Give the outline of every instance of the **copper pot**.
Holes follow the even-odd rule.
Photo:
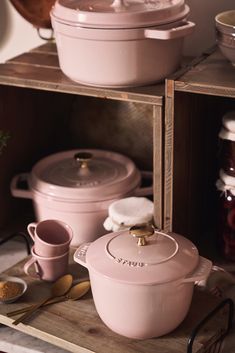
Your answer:
[[[49,13],[50,13],[51,8],[54,4],[56,0],[39,0],[35,1],[29,0],[10,0],[12,4],[22,17],[32,24],[37,28],[51,28],[51,22]]]

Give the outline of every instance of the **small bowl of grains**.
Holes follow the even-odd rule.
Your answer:
[[[4,275],[0,275],[0,304],[8,304],[14,302],[24,294],[27,288],[27,285],[25,281],[20,278],[16,277],[8,276]]]

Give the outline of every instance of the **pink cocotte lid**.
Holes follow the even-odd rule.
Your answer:
[[[159,25],[177,21],[187,16],[189,12],[189,7],[185,5],[184,0],[57,0],[51,12],[51,16],[57,21],[76,26],[95,28],[133,28]]]
[[[84,150],[74,150],[53,154],[39,161],[33,168],[29,179],[29,183],[32,190],[41,194],[55,198],[79,202],[80,201],[99,201],[111,199],[121,195],[125,195],[132,191],[140,185],[141,177],[139,170],[135,166],[134,162],[127,157],[118,153],[101,150],[89,149]]]
[[[182,236],[173,233],[168,234],[154,230],[153,226],[147,225],[133,227],[128,230],[108,234],[99,238],[92,243],[88,244],[85,262],[89,271],[94,271],[99,274],[117,281],[133,284],[158,284],[165,283],[180,279],[191,273],[197,267],[199,260],[199,255],[197,249],[192,242]],[[75,262],[77,255],[79,258],[79,248],[78,252],[75,256]]]

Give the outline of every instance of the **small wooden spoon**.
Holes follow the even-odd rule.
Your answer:
[[[20,322],[24,322],[27,319],[39,308],[45,303],[49,300],[53,298],[63,296],[70,289],[73,280],[72,275],[68,274],[58,279],[53,285],[51,289],[51,295],[45,298],[41,301],[33,306],[31,309],[14,321],[13,322],[12,324],[16,325],[20,323]]]
[[[74,301],[79,299],[83,296],[89,291],[90,287],[90,281],[83,281],[73,286],[65,296],[57,297],[47,301],[47,302],[42,305],[42,307],[52,304],[61,302],[69,300],[73,300]],[[8,317],[14,316],[28,311],[33,308],[33,305],[28,307],[9,312],[7,314]]]

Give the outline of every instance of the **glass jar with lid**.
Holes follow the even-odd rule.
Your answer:
[[[115,231],[126,230],[135,225],[144,224],[153,224],[154,204],[153,202],[145,197],[136,197],[132,196],[132,197],[123,198],[115,201],[111,203],[108,209],[108,216],[104,222],[104,228],[108,231]]]
[[[219,211],[218,228],[218,242],[219,252],[226,260],[235,261],[235,177],[232,177],[224,173],[224,171],[220,171],[220,179],[216,183],[217,188],[220,193]]]
[[[223,116],[222,123],[223,124],[221,129],[219,133],[220,143],[219,162],[220,166],[225,172],[227,174],[231,176],[235,177],[235,111],[230,111]]]

